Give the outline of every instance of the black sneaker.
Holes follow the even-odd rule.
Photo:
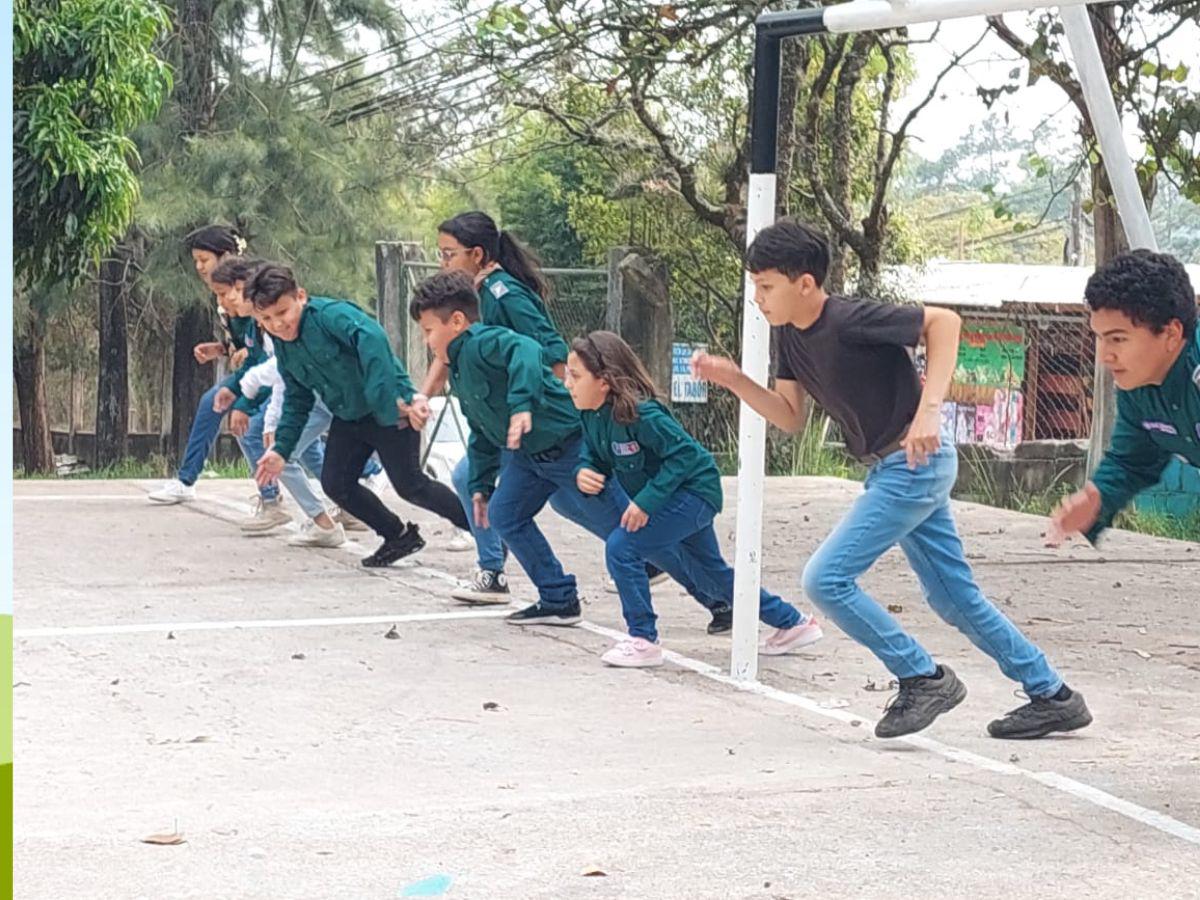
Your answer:
[[[425,541],[420,535],[418,525],[410,523],[401,534],[396,537],[385,540],[374,553],[362,559],[362,566],[367,567],[386,567],[403,558],[419,551],[425,546]]]
[[[706,630],[708,634],[713,635],[727,633],[732,630],[732,609],[712,611],[712,618]]]
[[[506,604],[510,602],[510,592],[504,571],[480,570],[470,584],[456,589],[451,594],[452,598],[468,604]]]
[[[569,626],[577,624],[582,620],[579,602],[576,600],[566,606],[560,607],[545,607],[540,602],[513,613],[506,617],[505,621],[513,625],[537,625]]]
[[[988,732],[993,738],[1010,739],[1036,739],[1055,732],[1067,732],[1080,729],[1090,724],[1093,718],[1080,692],[1065,688],[1067,696],[1061,700],[1055,697],[1033,698],[1028,703],[1009,712],[1004,716],[988,724]]]
[[[646,563],[645,568],[649,583],[652,586],[662,584],[670,580],[670,576],[664,571],[650,563]]]
[[[875,736],[882,738],[893,738],[917,732],[927,727],[940,715],[954,708],[966,697],[967,691],[965,686],[948,666],[940,665],[937,676],[905,678],[899,680],[899,691],[889,702],[884,717],[875,725]]]

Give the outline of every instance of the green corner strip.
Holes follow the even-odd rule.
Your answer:
[[[11,615],[2,615],[0,619],[0,780],[0,871],[0,897],[13,897],[13,670],[12,666],[13,650],[13,619]]]

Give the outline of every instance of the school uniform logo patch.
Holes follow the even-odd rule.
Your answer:
[[[640,452],[640,446],[637,441],[623,442],[614,442],[610,445],[615,456],[633,456]]]
[[[506,295],[509,289],[507,287],[502,281],[496,281],[491,284],[489,288],[494,297],[498,299]]]
[[[1143,428],[1148,431],[1161,433],[1166,435],[1177,436],[1178,432],[1174,426],[1166,422],[1146,420],[1142,424]]]
[[[1192,380],[1195,385],[1200,389],[1200,365],[1197,365],[1192,374]]]

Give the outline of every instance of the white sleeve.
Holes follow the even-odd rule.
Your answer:
[[[243,395],[248,398],[253,399],[261,388],[274,388],[277,382],[282,386],[282,378],[278,372],[276,358],[273,356],[264,362],[251,368],[244,374],[239,383]]]
[[[267,410],[264,416],[264,432],[275,433],[282,414],[284,402],[285,386],[283,379],[279,377],[276,384],[272,385],[272,391]]]

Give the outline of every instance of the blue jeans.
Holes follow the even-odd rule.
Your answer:
[[[257,467],[258,463],[265,451],[263,435],[266,409],[267,405],[263,403],[255,413],[250,416],[250,422],[245,434],[237,438],[238,444],[249,465],[252,477]],[[279,492],[278,484],[270,484],[264,487],[259,487],[259,494],[264,502],[273,502],[278,498]]]
[[[218,436],[224,414],[214,412],[213,403],[221,385],[217,384],[203,394],[198,404],[191,428],[183,459],[179,468],[177,478],[186,485],[194,485],[201,473],[205,462],[212,450]]]
[[[290,462],[284,468],[279,477],[280,481],[307,517],[313,518],[327,511],[324,503],[309,482],[309,476],[320,480],[324,464],[324,443],[322,439],[332,417],[323,403],[317,401],[298,440]]]
[[[581,494],[575,486],[575,469],[578,464],[581,439],[576,437],[551,452],[559,454],[553,460],[543,453],[536,458],[522,451],[506,453],[498,486],[490,499],[488,511],[492,529],[507,545],[537,589],[541,604],[550,609],[566,607],[578,601],[576,580],[573,575],[566,574],[534,519],[556,493],[562,492],[562,514],[604,539],[618,523],[623,508],[619,507],[614,492],[608,489],[598,496],[591,497]]]
[[[469,460],[464,456],[452,471],[452,483],[470,522],[470,529],[477,548],[477,565],[479,569],[496,572],[504,570],[508,551],[498,533],[491,527],[485,528],[477,524],[474,518],[472,497],[469,487]],[[601,534],[602,525],[593,519],[582,504],[582,496],[572,483],[570,487],[557,490],[549,497],[549,505],[560,515],[583,526],[604,539],[607,533]],[[502,470],[506,464],[511,451],[503,450],[502,455]],[[573,495],[578,495],[581,499],[577,502]]]
[[[931,656],[875,601],[858,586],[857,581],[889,548],[898,543],[921,583],[926,599],[935,612],[996,662],[1005,675],[1020,683],[1031,698],[1053,695],[1064,683],[1042,653],[982,594],[967,563],[950,509],[950,493],[956,479],[958,460],[955,446],[945,443],[925,465],[910,471],[903,450],[891,454],[870,468],[862,496],[805,565],[802,581],[805,592],[843,631],[873,652],[896,678],[927,676],[937,671]]]
[[[695,494],[682,490],[676,492],[662,508],[650,515],[648,523],[635,533],[616,527],[606,539],[606,564],[620,595],[623,615],[630,635],[652,641],[658,638],[645,564],[646,560],[653,560],[697,596],[718,598],[718,601],[700,601],[711,608],[718,602],[722,608],[730,606],[733,598],[734,570],[724,561],[712,523],[716,512],[712,506]],[[760,620],[775,628],[790,628],[804,620],[798,609],[763,589],[760,593]],[[622,508],[628,504],[628,497],[616,482],[611,485]]]

